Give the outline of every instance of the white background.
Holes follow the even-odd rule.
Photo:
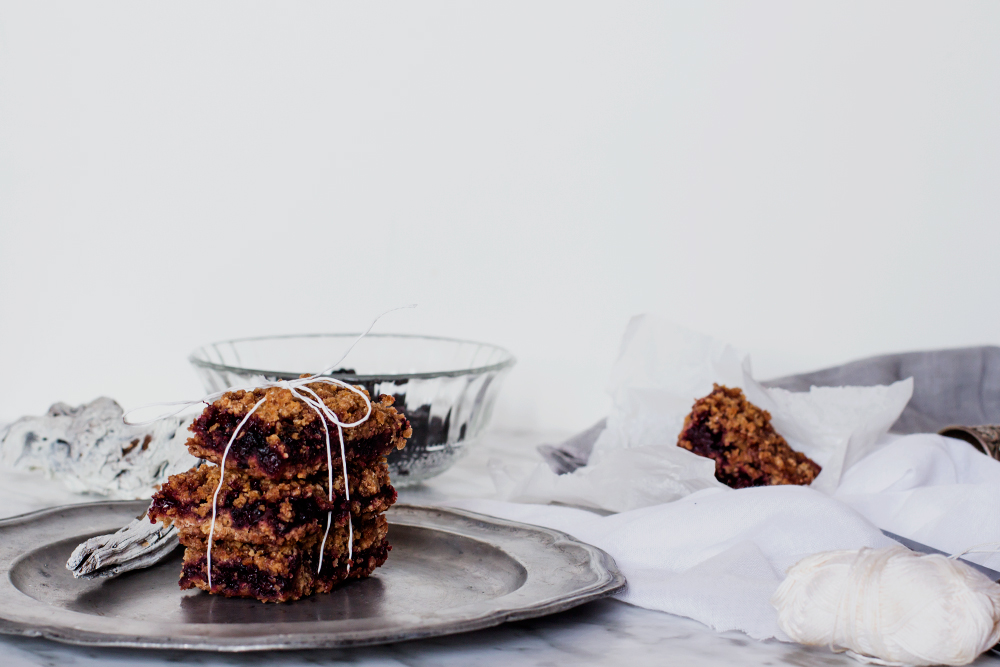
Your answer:
[[[54,401],[83,402],[105,393],[127,406],[202,394],[185,356],[201,342],[258,334],[357,330],[387,307],[417,301],[421,308],[389,316],[379,329],[464,337],[503,344],[520,358],[497,407],[495,426],[512,429],[572,429],[588,426],[608,409],[604,386],[626,321],[637,312],[654,311],[748,349],[760,378],[812,369],[882,352],[1000,342],[1000,2],[731,2],[253,3],[17,2],[0,0],[0,422],[44,410]]]

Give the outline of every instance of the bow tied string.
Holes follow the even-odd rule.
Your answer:
[[[345,500],[348,511],[348,557],[345,570],[349,573],[353,557],[353,524],[350,509],[350,494],[343,429],[356,427],[368,420],[373,410],[371,399],[363,390],[328,375],[334,371],[383,316],[396,310],[416,307],[410,305],[390,309],[377,316],[365,331],[357,337],[337,361],[318,373],[290,380],[262,380],[245,387],[236,387],[212,393],[194,401],[181,401],[149,404],[126,412],[122,418],[126,425],[141,426],[174,416],[199,403],[210,405],[227,393],[239,390],[252,392],[257,389],[279,388],[290,391],[294,397],[301,401],[318,415],[324,430],[328,475],[328,502],[333,503],[333,462],[328,421],[337,427],[341,458]],[[342,387],[360,396],[366,405],[365,416],[353,422],[343,422],[309,384],[326,384]],[[208,588],[212,588],[212,571],[211,556],[217,513],[218,497],[224,485],[225,463],[230,449],[245,425],[266,400],[266,394],[248,411],[232,434],[224,450],[220,464],[220,480],[213,496],[211,524],[207,542],[206,563]],[[137,411],[160,406],[179,407],[148,420],[139,422],[129,421],[128,415]],[[321,571],[326,543],[332,523],[332,510],[328,510],[324,535],[320,547],[317,574]]]

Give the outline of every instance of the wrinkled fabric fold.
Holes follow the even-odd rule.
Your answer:
[[[978,544],[1000,540],[1000,464],[963,442],[931,434],[883,437],[872,452],[847,470],[832,495],[808,487],[782,486],[741,489],[707,488],[673,501],[603,516],[580,508],[486,500],[457,501],[451,505],[491,515],[561,530],[609,552],[628,579],[628,586],[617,598],[635,605],[693,618],[719,631],[740,630],[754,638],[789,640],[777,626],[776,612],[769,602],[789,567],[808,555],[825,551],[889,546],[895,543],[881,533],[880,527],[950,553]],[[997,554],[971,554],[966,558],[998,569],[1000,558]]]

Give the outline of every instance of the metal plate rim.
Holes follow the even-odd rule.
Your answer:
[[[497,518],[461,509],[400,504],[388,513],[390,524],[408,525],[477,539],[498,548],[530,570],[530,565],[504,547],[500,539],[490,540],[488,531],[476,531],[475,526],[542,538],[553,547],[576,550],[585,554],[593,580],[575,590],[547,597],[541,596],[535,602],[478,614],[461,620],[439,621],[416,626],[402,625],[395,629],[338,631],[333,627],[328,632],[277,634],[259,637],[249,642],[246,637],[207,637],[197,638],[147,637],[98,631],[58,624],[29,623],[10,618],[10,593],[35,601],[15,586],[11,579],[12,568],[19,559],[38,547],[34,545],[15,554],[0,554],[0,599],[9,598],[0,610],[0,634],[40,637],[67,644],[99,647],[202,651],[240,653],[261,651],[359,647],[448,635],[488,628],[507,622],[530,619],[555,613],[616,593],[627,585],[610,554],[560,531]],[[100,501],[93,503],[55,507],[0,520],[0,540],[5,529],[33,524],[66,512],[93,510],[100,507],[117,508],[134,513],[135,508],[144,509],[146,501]],[[329,621],[332,627],[338,621]]]

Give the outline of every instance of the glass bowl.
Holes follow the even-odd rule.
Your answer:
[[[394,395],[396,408],[404,413],[412,425],[413,433],[404,449],[392,453],[387,459],[395,486],[409,486],[438,475],[453,465],[478,438],[489,421],[503,379],[516,360],[504,349],[488,344],[436,337],[396,334],[369,334],[360,341],[331,376],[352,384],[364,386],[373,398],[381,394]],[[310,334],[236,339],[204,345],[193,352],[189,358],[208,392],[221,391],[234,386],[245,385],[256,375],[272,380],[294,379],[305,373],[319,373],[339,358],[359,334]]]

